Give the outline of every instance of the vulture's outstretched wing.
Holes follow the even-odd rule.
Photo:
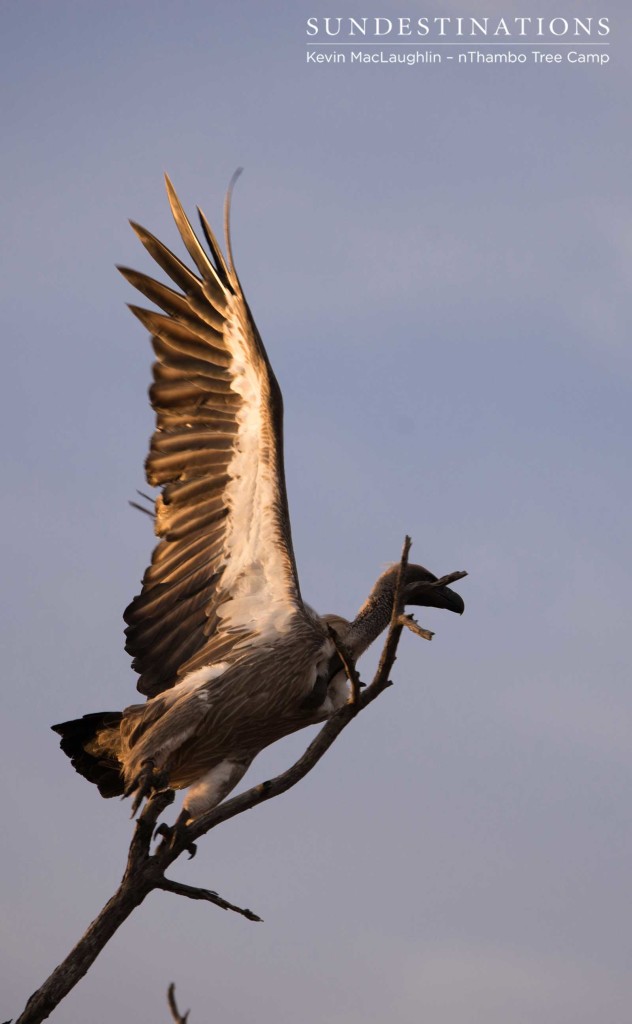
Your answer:
[[[156,531],[160,539],[143,580],[142,591],[125,611],[127,650],[133,655],[139,690],[150,697],[175,685],[187,673],[219,661],[238,644],[269,640],[287,629],[295,614],[304,614],[292,548],[283,466],[281,393],[234,270],[227,225],[227,261],[201,211],[199,216],[211,257],[200,244],[167,177],[167,190],[175,222],[198,273],[194,274],[155,237],[137,225],[132,225],[144,246],[181,291],[176,291],[140,273],[119,267],[127,280],[167,314],[130,307],[150,333],[157,360],[149,396],[157,418],[146,466],[147,482],[163,489],[156,503]],[[226,203],[226,225],[230,202],[230,189]]]

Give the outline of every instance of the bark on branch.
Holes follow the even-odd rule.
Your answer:
[[[212,903],[223,909],[234,911],[252,921],[262,920],[255,913],[232,904],[213,891],[179,883],[165,877],[165,871],[202,836],[224,822],[292,788],[311,771],[354,717],[380,695],[391,683],[389,676],[396,657],[397,648],[403,627],[413,628],[403,611],[402,587],[411,541],[406,537],[400,561],[397,585],[390,624],[377,671],[373,681],[362,691],[355,666],[339,641],[335,642],[351,684],[352,696],[349,702],[327,721],[303,754],[287,771],[222,803],[197,819],[189,826],[175,828],[152,852],[150,848],[159,817],[174,799],[173,791],[155,793],[146,803],[136,823],[128,854],[127,865],[120,885],[67,957],[31,997],[15,1024],[41,1024],[82,978],[115,932],[152,891],[160,890]],[[179,1015],[172,990],[168,1004],[176,1021],[185,1021],[187,1015]],[[438,580],[436,586],[444,585],[466,574],[455,573]],[[425,635],[429,632],[416,627],[415,632]]]

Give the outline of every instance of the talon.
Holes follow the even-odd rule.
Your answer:
[[[154,833],[154,838],[160,836],[165,842],[168,847],[173,846],[177,837],[186,838],[187,823],[189,819],[189,815],[187,811],[183,810],[177,819],[174,825],[170,826],[165,823],[161,823],[156,829]],[[192,842],[187,843],[183,841],[183,848],[189,853],[189,859],[193,859],[197,852],[197,845]]]
[[[168,826],[166,823],[162,823],[155,829],[153,838],[155,839],[159,836],[163,838],[168,842],[170,841],[175,831],[175,826]]]
[[[131,811],[131,818],[135,817],[144,799],[148,799],[154,792],[158,792],[168,788],[168,777],[165,771],[156,771],[154,759],[146,759],[142,764],[138,773],[127,785],[124,792],[124,798],[135,793]]]

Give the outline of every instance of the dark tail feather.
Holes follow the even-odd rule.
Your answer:
[[[104,712],[85,715],[81,718],[52,726],[52,729],[62,737],[60,745],[62,750],[70,759],[75,770],[92,783],[96,784],[101,795],[106,798],[123,795],[124,783],[120,769],[120,765],[115,756],[108,757],[104,755],[96,756],[85,751],[85,745],[91,742],[100,730],[120,724],[122,712]]]

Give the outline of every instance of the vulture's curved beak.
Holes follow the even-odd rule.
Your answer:
[[[406,588],[405,596],[406,604],[446,609],[459,614],[463,614],[465,606],[463,598],[455,591],[446,585],[438,586],[432,582],[415,582]]]

